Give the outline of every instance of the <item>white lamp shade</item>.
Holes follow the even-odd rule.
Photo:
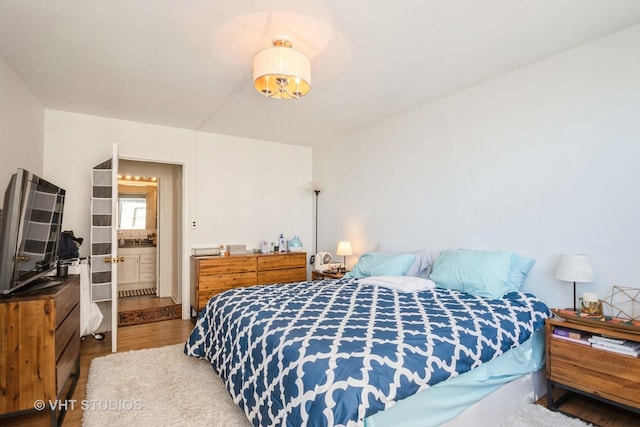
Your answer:
[[[253,74],[254,86],[257,91],[275,98],[295,98],[307,94],[310,89],[311,79],[310,60],[304,54],[293,49],[288,41],[275,40],[274,47],[261,50],[255,55],[253,63]],[[282,92],[278,79],[284,79],[286,91]]]
[[[322,184],[321,184],[318,182],[312,181],[314,182],[310,182],[309,184],[312,190],[315,191],[321,192],[323,189]]]
[[[336,255],[339,256],[349,256],[353,255],[353,253],[350,241],[340,241],[337,248]]]
[[[560,280],[571,282],[592,282],[594,279],[594,275],[591,267],[586,255],[576,254],[569,255],[563,255],[556,269],[555,277]]]

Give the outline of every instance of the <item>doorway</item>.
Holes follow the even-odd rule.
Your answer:
[[[181,317],[181,243],[182,165],[120,159],[118,174],[118,257],[122,260],[118,265],[118,327],[173,319]]]

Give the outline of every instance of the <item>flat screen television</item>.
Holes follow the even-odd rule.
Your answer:
[[[37,286],[42,287],[58,283],[46,280],[45,276],[56,268],[65,196],[65,190],[23,169],[18,169],[16,173],[12,176],[5,192],[0,219],[0,294],[8,294],[21,289],[27,290]]]

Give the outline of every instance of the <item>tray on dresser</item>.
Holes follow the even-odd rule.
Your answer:
[[[557,316],[569,321],[593,326],[597,326],[611,329],[640,334],[640,321],[604,315],[594,316],[596,315],[587,315],[571,309],[559,309],[555,308],[550,310]]]

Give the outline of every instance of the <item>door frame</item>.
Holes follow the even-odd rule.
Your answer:
[[[185,292],[183,284],[185,271],[189,271],[183,256],[186,236],[185,227],[185,164],[181,162],[173,162],[154,159],[125,156],[120,155],[120,171],[129,174],[143,176],[158,176],[157,213],[157,222],[156,226],[158,238],[157,244],[156,285],[157,292],[161,292],[160,276],[167,278],[166,274],[163,276],[162,266],[168,262],[172,262],[171,278],[176,290],[169,289],[171,295],[175,295],[183,306],[183,319],[184,317]],[[167,206],[162,206],[166,202],[175,205],[173,217],[166,215]],[[165,199],[166,192],[173,192],[172,201]],[[140,164],[139,168],[134,164]]]

